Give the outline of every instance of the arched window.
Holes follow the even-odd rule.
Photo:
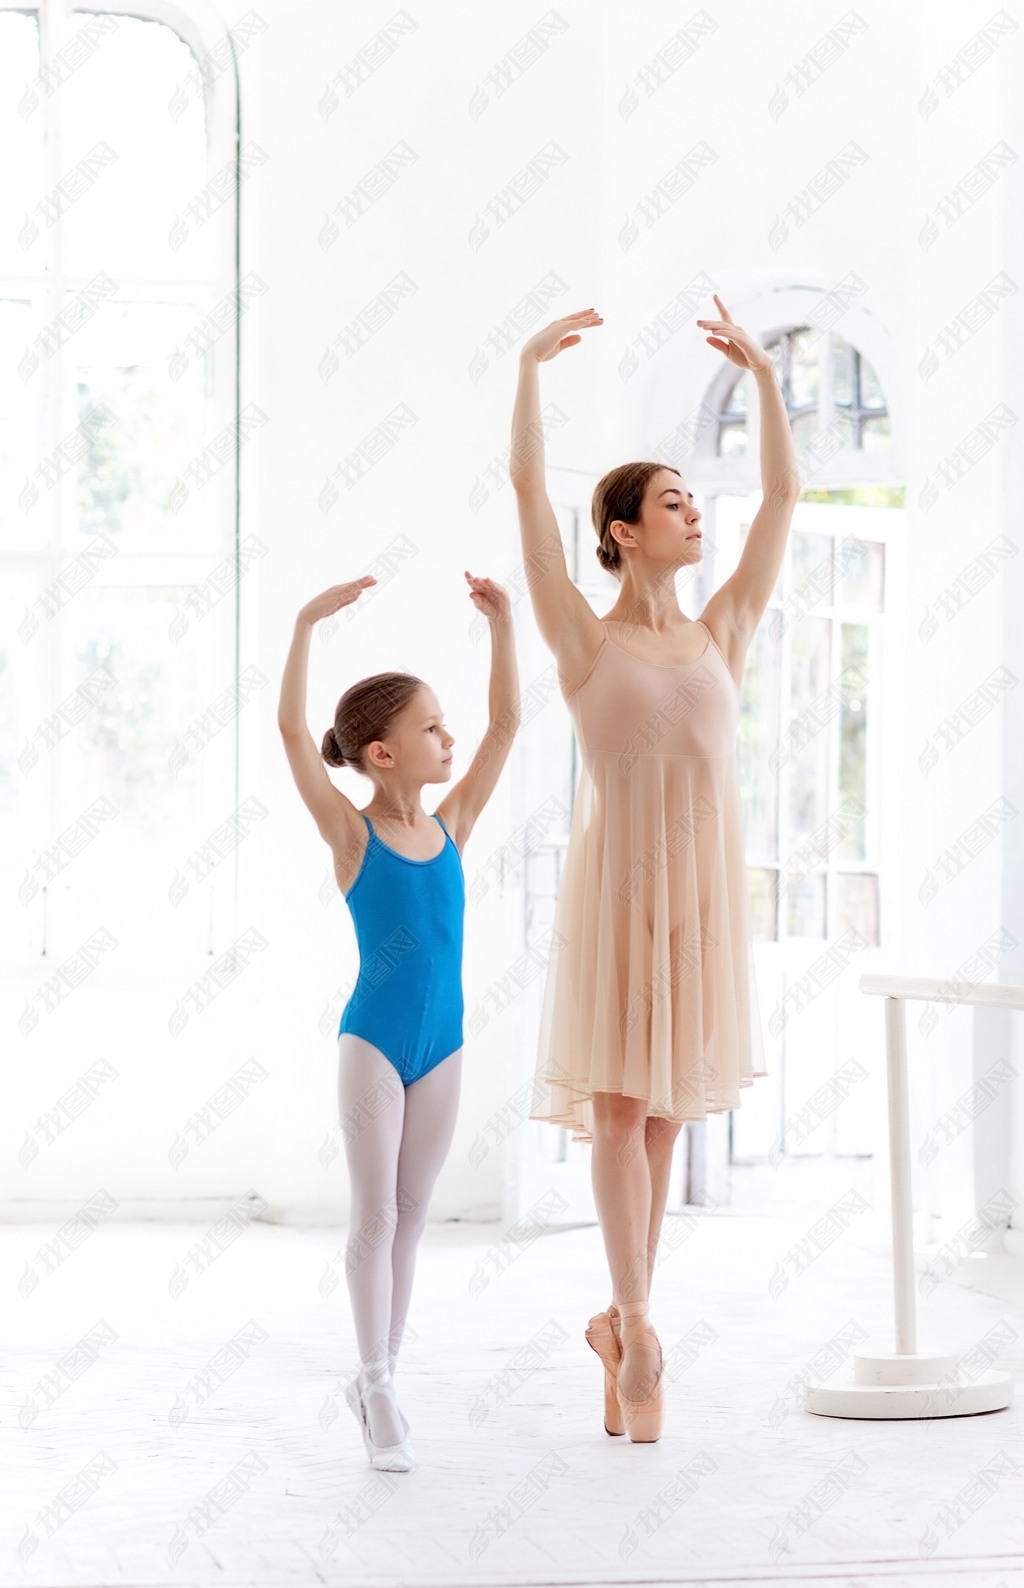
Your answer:
[[[844,451],[877,451],[891,446],[889,415],[884,393],[872,365],[859,350],[833,332],[822,333],[805,324],[771,334],[763,344],[773,357],[798,450],[819,432],[835,426]],[[717,415],[715,453],[722,458],[750,456],[751,440],[748,429],[753,377],[730,366],[721,373],[709,399]]]
[[[0,830],[18,831],[18,842],[5,844],[4,885],[22,904],[4,914],[4,948],[30,971],[25,1022],[46,1016],[35,982],[41,953],[54,966],[84,951],[123,971],[194,963],[230,931],[230,861],[206,884],[201,865],[189,863],[207,840],[207,871],[231,853],[222,829],[236,803],[238,491],[237,319],[245,301],[237,279],[238,105],[232,41],[163,4],[141,0],[74,6],[0,0],[0,125],[10,189],[0,228],[0,603],[5,638],[0,670]]]

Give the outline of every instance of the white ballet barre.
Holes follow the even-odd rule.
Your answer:
[[[957,1354],[922,1354],[917,1351],[905,1005],[908,1000],[979,1005],[1024,1011],[1024,987],[932,980],[903,976],[863,975],[858,983],[861,992],[885,997],[885,1015],[895,1317],[895,1352],[877,1355],[854,1353],[854,1384],[807,1388],[804,1409],[820,1415],[870,1419],[917,1418],[974,1414],[1007,1408],[1013,1400],[1013,1377],[993,1370],[973,1374],[969,1383],[961,1382]]]

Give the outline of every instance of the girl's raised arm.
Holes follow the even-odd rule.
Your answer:
[[[478,610],[488,619],[491,639],[491,664],[488,703],[489,713],[488,726],[466,773],[448,792],[437,808],[461,853],[478,817],[494,790],[521,722],[520,694],[510,602],[504,589],[490,579],[474,576],[464,571],[470,586],[470,596]]]
[[[293,776],[301,797],[313,816],[321,835],[334,851],[355,839],[361,840],[365,829],[357,808],[331,781],[320,753],[309,731],[306,715],[307,678],[310,640],[315,623],[356,600],[363,590],[377,581],[368,574],[352,582],[330,588],[303,607],[298,615],[283,675],[278,712],[278,723]]]
[[[524,563],[532,604],[541,635],[558,660],[563,674],[583,674],[601,639],[600,624],[587,601],[568,576],[562,542],[545,483],[544,442],[540,406],[538,366],[580,342],[582,329],[604,323],[592,308],[555,321],[527,341],[520,352],[518,385],[513,414],[509,477],[516,494]]]

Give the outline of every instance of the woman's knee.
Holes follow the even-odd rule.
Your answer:
[[[646,1105],[643,1099],[629,1097],[614,1093],[594,1093],[593,1098],[594,1128],[594,1142],[618,1152],[635,1150],[644,1141],[646,1118]]]

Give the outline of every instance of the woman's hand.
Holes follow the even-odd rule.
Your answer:
[[[509,619],[511,608],[509,598],[505,590],[490,579],[474,576],[464,569],[464,574],[471,587],[469,594],[477,610],[491,622],[503,622]]]
[[[299,620],[311,626],[357,600],[358,596],[369,586],[377,582],[373,575],[365,575],[353,581],[332,587],[322,593],[306,604],[299,613]]]
[[[741,368],[757,373],[771,368],[773,361],[752,335],[735,324],[730,313],[719,296],[714,293],[714,297],[723,317],[717,320],[696,320],[697,325],[718,334],[705,338],[709,344],[725,354],[729,360]]]
[[[521,349],[521,357],[531,357],[538,362],[548,361],[564,350],[579,343],[582,339],[579,332],[587,327],[603,324],[603,318],[592,308],[555,321],[528,339]]]

